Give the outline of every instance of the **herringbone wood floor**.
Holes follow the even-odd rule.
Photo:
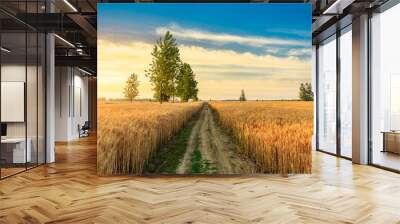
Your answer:
[[[96,175],[96,139],[90,138],[77,142],[57,145],[57,163],[40,167],[10,178],[0,181],[0,223],[173,223],[381,223],[400,223],[400,175],[367,166],[352,165],[350,161],[315,152],[313,156],[313,175],[293,175],[287,178],[275,175],[266,175],[247,177],[131,177],[124,176],[114,177],[100,177]]]

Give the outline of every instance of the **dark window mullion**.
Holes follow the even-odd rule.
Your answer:
[[[368,164],[373,164],[373,160],[372,131],[372,94],[372,82],[371,84],[372,75],[371,70],[372,72],[372,65],[371,61],[372,51],[372,36],[371,29],[372,11],[368,11],[368,22],[367,28],[368,26],[367,35],[367,44],[368,48],[367,57],[367,64],[368,68],[367,73],[367,81],[368,85],[367,90],[367,104],[368,102],[367,109],[368,107],[367,116],[368,122],[367,126],[368,138],[367,137],[368,144],[367,146],[368,150],[368,154],[367,158],[368,160]]]
[[[25,130],[25,170],[27,170],[27,151],[28,147],[27,134],[27,123],[28,125],[27,118],[27,84],[28,78],[27,80],[28,66],[28,27],[26,23],[25,28],[25,86],[24,91],[25,91],[24,95],[25,97],[24,104],[24,110]],[[27,7],[28,1],[26,0],[25,3],[25,21],[27,21]]]
[[[40,165],[39,164],[39,34],[40,33],[36,32],[36,76],[36,166]],[[39,1],[37,0],[36,3],[36,13],[39,13]]]
[[[340,94],[341,94],[340,90],[341,78],[340,49],[340,40],[341,32],[339,28],[337,28],[336,37],[336,154],[341,157],[341,110],[340,106],[341,100]]]
[[[318,151],[319,147],[319,44],[316,45],[315,55],[316,65],[315,64],[316,73],[315,71],[316,77],[316,82],[315,86],[316,90],[315,96],[315,106],[316,114],[315,112],[316,120],[316,146],[315,146]]]

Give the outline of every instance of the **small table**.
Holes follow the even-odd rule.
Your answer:
[[[383,135],[383,148],[382,152],[389,152],[393,153],[400,154],[400,131],[384,131],[380,133],[384,134]]]

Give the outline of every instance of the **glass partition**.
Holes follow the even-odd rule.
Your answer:
[[[400,3],[382,13],[374,15],[371,19],[371,38],[372,42],[371,57],[372,61],[371,84],[371,138],[372,142],[371,161],[373,164],[396,170],[400,170],[400,83],[400,65],[398,55],[400,51],[400,34],[396,28],[400,19]]]
[[[26,64],[27,56],[26,41],[27,41],[25,32],[4,33],[4,31],[1,36],[2,55],[1,58],[1,120],[2,129],[1,150],[2,168],[1,172],[2,178],[26,170],[26,162],[30,162],[31,156],[30,145],[26,140],[27,129],[26,122],[26,93],[27,69]]]
[[[37,136],[38,132],[38,100],[38,65],[38,47],[37,49],[38,41],[38,34],[34,32],[27,32],[27,51],[28,55],[27,60],[27,96],[26,100],[27,108],[26,106],[27,116],[27,150],[30,151],[30,159],[27,164],[28,168],[36,166],[38,161],[38,140]]]
[[[37,127],[38,131],[37,136],[37,162],[39,165],[45,163],[46,154],[45,147],[46,147],[45,140],[45,123],[46,125],[45,116],[45,109],[46,89],[45,91],[46,86],[45,81],[46,81],[45,76],[46,55],[45,48],[46,43],[45,34],[41,33],[38,33],[38,53],[37,76]]]
[[[348,158],[352,158],[352,38],[351,25],[341,31],[340,42],[340,102],[340,151],[341,155]]]
[[[0,66],[0,88],[1,92],[0,103],[1,138],[0,151],[0,178],[4,178],[36,166],[45,163],[45,59],[46,55],[45,50],[45,35],[26,24],[0,12],[0,45],[1,49]],[[35,1],[25,2],[19,1],[17,5],[15,2],[1,2],[0,6],[6,6],[15,10],[19,13],[29,12],[30,13],[38,13],[43,12],[43,1]]]
[[[318,50],[318,113],[318,149],[324,151],[331,153],[336,153],[336,83],[336,36],[333,36],[319,45]]]

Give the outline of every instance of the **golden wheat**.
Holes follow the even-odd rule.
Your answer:
[[[97,169],[99,174],[138,174],[142,173],[146,163],[152,154],[163,144],[169,141],[201,107],[202,103],[165,103],[161,104],[154,102],[134,102],[132,103],[124,101],[113,102],[99,101],[98,106],[98,128]]]
[[[210,103],[211,107],[217,112],[220,123],[223,127],[231,131],[241,147],[242,152],[250,158],[254,160],[260,172],[269,173],[311,173],[311,139],[313,131],[313,102],[290,101],[248,101],[246,102],[214,102]]]

